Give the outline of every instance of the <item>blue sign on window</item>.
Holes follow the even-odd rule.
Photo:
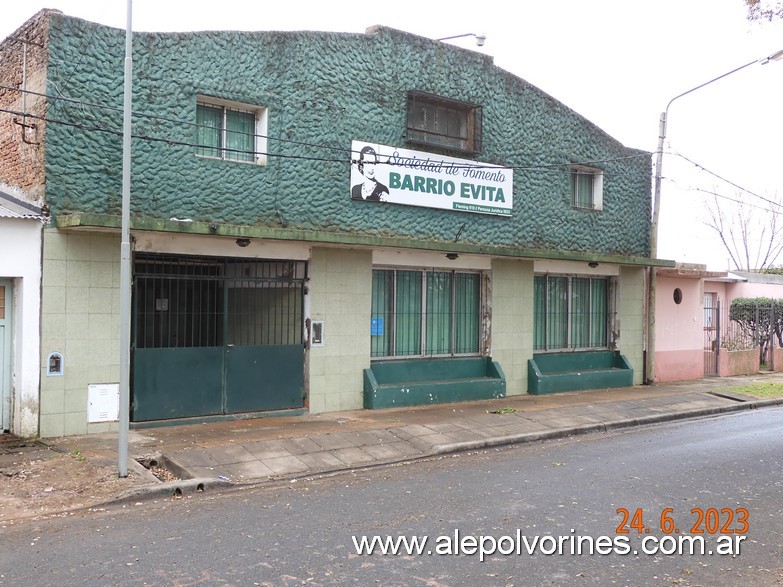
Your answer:
[[[384,336],[384,317],[371,318],[371,336]]]

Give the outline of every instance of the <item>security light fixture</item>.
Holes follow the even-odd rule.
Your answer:
[[[250,239],[248,238],[239,238],[235,241],[237,246],[244,248],[250,245]]]
[[[588,263],[588,265],[590,268],[594,268],[598,267],[599,263],[595,261],[592,261]]]
[[[485,34],[481,33],[468,33],[441,38],[435,39],[438,41],[442,41],[449,40],[466,37],[475,37],[476,45],[480,47],[484,45],[487,38]]]
[[[780,50],[766,57],[759,60],[759,62],[762,66],[770,62],[768,61],[778,61],[783,60],[783,50]]]
[[[448,253],[445,255],[447,259],[451,260],[455,260],[460,256],[456,253]]]

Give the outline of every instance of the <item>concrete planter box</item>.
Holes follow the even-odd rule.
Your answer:
[[[465,358],[420,359],[384,361],[373,363],[370,368],[364,370],[364,409],[378,409],[394,407],[406,407],[433,404],[501,398],[505,396],[506,390],[505,376],[499,364],[488,357],[469,357]]]
[[[725,349],[720,349],[718,363],[718,375],[722,377],[754,374],[759,372],[760,365],[759,348],[746,350],[728,351]]]
[[[623,387],[633,386],[633,370],[626,357],[615,351],[583,351],[579,352],[549,353],[535,354],[533,359],[528,360],[528,393],[532,395],[541,395],[560,392]]]

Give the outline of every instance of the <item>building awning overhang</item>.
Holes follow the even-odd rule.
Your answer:
[[[718,280],[725,279],[730,275],[725,271],[710,271],[706,269],[706,265],[700,264],[680,263],[676,263],[674,267],[659,267],[656,271],[656,275],[660,277],[677,277],[697,279],[703,279]]]
[[[131,230],[238,238],[265,239],[284,241],[299,241],[322,245],[362,247],[387,247],[455,253],[474,254],[527,259],[550,259],[568,261],[582,261],[588,263],[609,263],[627,266],[673,268],[676,261],[639,256],[547,249],[538,249],[501,245],[490,245],[374,235],[359,233],[304,229],[300,228],[219,224],[181,218],[161,219],[137,219],[131,219]],[[54,226],[63,230],[88,230],[115,231],[120,229],[120,216],[75,213],[57,215]]]

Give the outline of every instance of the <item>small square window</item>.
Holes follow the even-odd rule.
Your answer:
[[[197,155],[235,161],[266,164],[266,154],[267,112],[266,108],[235,103],[222,100],[198,97],[197,101],[196,116],[197,138]]]
[[[411,90],[408,94],[407,127],[407,143],[439,147],[471,154],[475,154],[481,151],[481,108],[477,105]]]
[[[593,210],[601,210],[603,202],[603,170],[576,165],[572,165],[570,170],[572,199],[572,205],[577,208]]]

